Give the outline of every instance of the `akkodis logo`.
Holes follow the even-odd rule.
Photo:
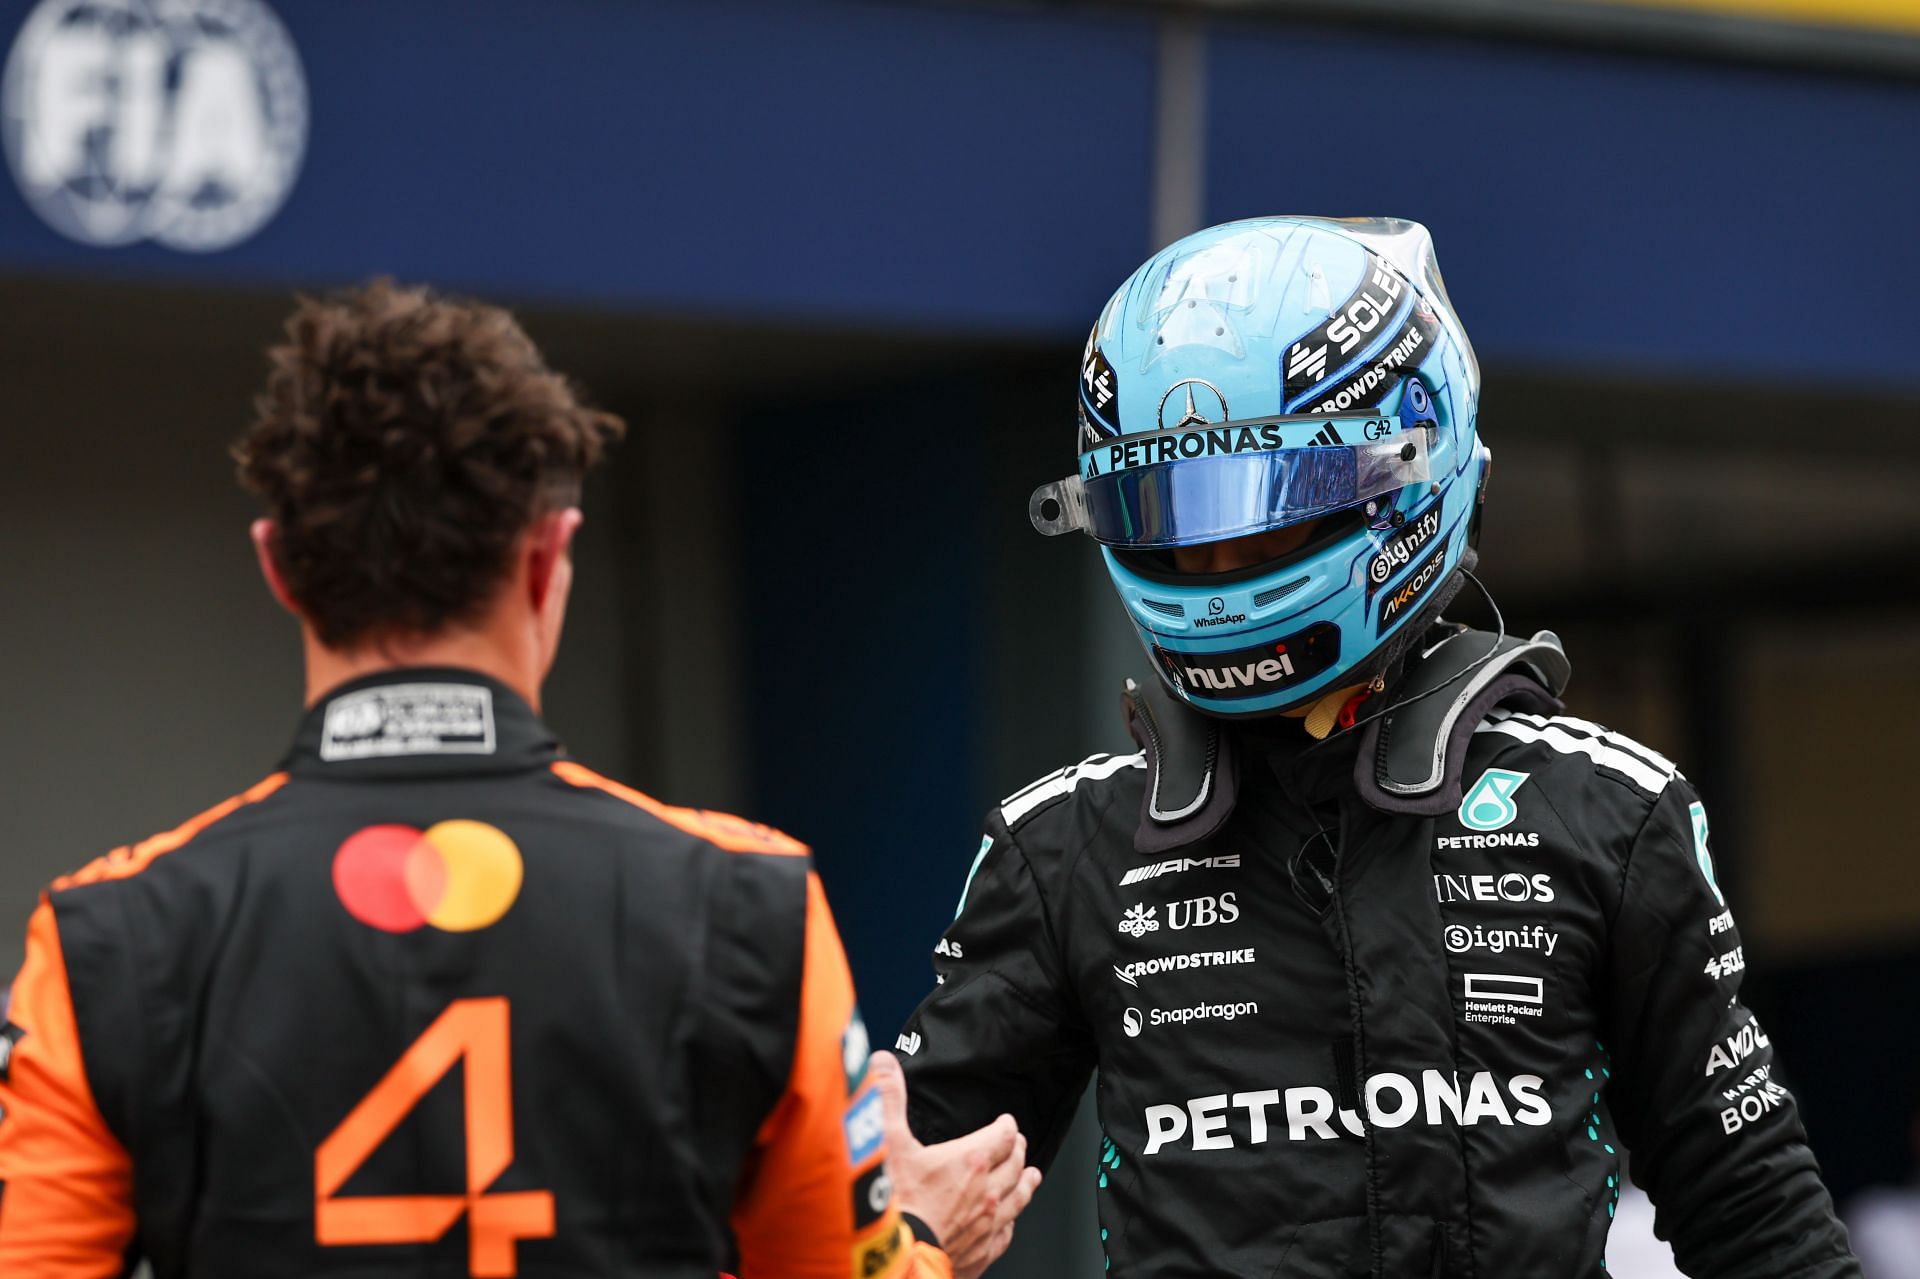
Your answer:
[[[1509,825],[1518,815],[1512,796],[1529,777],[1529,773],[1498,769],[1487,769],[1464,797],[1458,809],[1458,820],[1469,829],[1486,832],[1497,831]]]
[[[525,873],[521,853],[512,839],[492,825],[469,819],[439,822],[423,831],[409,825],[385,824],[366,827],[345,839],[334,857],[332,875],[337,894],[348,913],[365,925],[391,933],[409,933],[427,924],[446,932],[471,932],[495,924],[515,902]]]

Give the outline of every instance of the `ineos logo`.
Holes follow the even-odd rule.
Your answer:
[[[1506,903],[1552,902],[1556,899],[1551,875],[1546,873],[1526,874],[1512,872],[1500,875],[1484,874],[1465,875],[1439,874],[1433,876],[1436,900],[1441,903],[1461,902]]]
[[[308,96],[299,58],[281,22],[261,0],[43,0],[22,26],[6,65],[0,106],[8,157],[21,190],[38,215],[63,236],[104,248],[151,239],[173,249],[199,253],[227,248],[253,235],[274,215],[292,188],[302,162],[308,126]]]

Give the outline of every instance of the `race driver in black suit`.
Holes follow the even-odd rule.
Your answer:
[[[570,593],[580,484],[620,425],[582,404],[503,310],[379,284],[296,310],[238,454],[243,478],[267,503],[252,532],[266,581],[303,627],[308,705],[283,763],[258,783],[171,831],[114,851],[53,883],[30,920],[26,955],[0,1035],[0,1274],[7,1279],[109,1279],[146,1260],[158,1279],[615,1276],[710,1279],[724,1267],[747,1279],[968,1279],[1001,1250],[1036,1181],[1010,1118],[915,1156],[915,1176],[894,1189],[885,1139],[898,1081],[877,1087],[843,950],[805,846],[741,819],[665,805],[570,760],[537,714]]]
[[[1746,956],[1716,877],[1708,819],[1691,785],[1668,759],[1618,733],[1561,712],[1569,661],[1550,631],[1524,637],[1444,625],[1439,614],[1470,577],[1491,456],[1475,430],[1480,374],[1422,228],[1413,222],[1272,217],[1214,227],[1167,247],[1122,284],[1098,318],[1080,369],[1078,461],[1073,474],[1034,493],[1031,516],[1043,532],[1092,535],[1156,672],[1124,698],[1137,753],[1094,756],[1036,781],[990,812],[955,918],[934,951],[938,982],[897,1039],[918,1137],[939,1141],[1010,1110],[1046,1166],[1092,1074],[1103,1136],[1096,1194],[1108,1273],[1141,1277],[1557,1279],[1600,1274],[1626,1147],[1682,1269],[1702,1279],[1822,1279],[1859,1274],[1764,1031],[1738,998]]]

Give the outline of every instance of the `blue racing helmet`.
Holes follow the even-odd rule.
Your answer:
[[[1426,228],[1405,220],[1263,217],[1211,227],[1168,246],[1133,273],[1108,301],[1087,343],[1080,372],[1077,472],[1034,491],[1029,516],[1044,534],[1084,531],[1097,540],[1119,596],[1160,676],[1186,702],[1216,715],[1245,716],[1288,710],[1386,671],[1459,587],[1458,571],[1472,566],[1479,505],[1491,459],[1475,431],[1480,377],[1471,347],[1444,289]],[[1306,544],[1258,564],[1223,574],[1180,572],[1173,549],[1315,522]]]

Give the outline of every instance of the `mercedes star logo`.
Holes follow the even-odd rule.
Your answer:
[[[1160,401],[1158,417],[1159,429],[1184,429],[1191,426],[1202,425],[1230,420],[1227,404],[1222,393],[1210,383],[1200,379],[1184,379],[1170,387]],[[1184,412],[1176,423],[1170,424],[1165,421],[1166,404],[1184,387]],[[1209,409],[1217,409],[1218,416],[1214,418],[1201,410],[1202,403]],[[1195,387],[1203,389],[1197,403]]]

